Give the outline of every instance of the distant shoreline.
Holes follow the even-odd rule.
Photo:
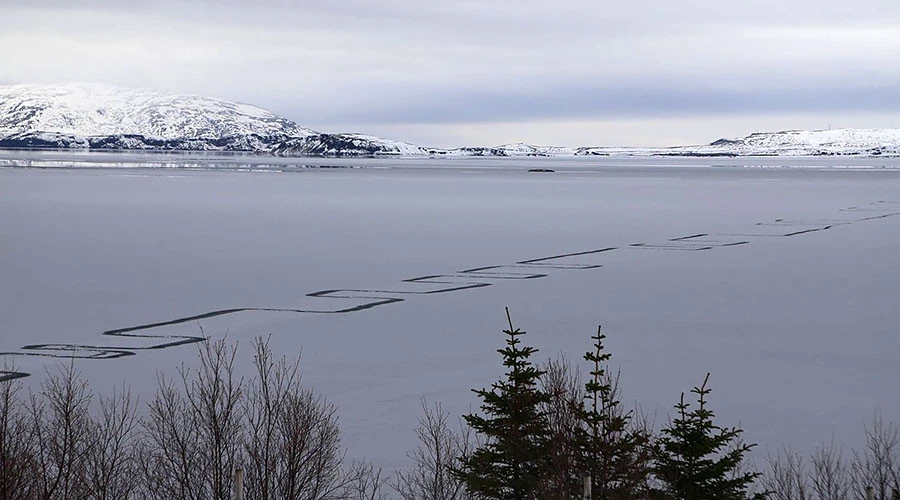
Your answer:
[[[552,153],[511,153],[499,154],[487,153],[455,154],[455,150],[434,150],[429,154],[403,154],[387,152],[364,153],[354,152],[346,152],[311,154],[279,154],[265,151],[200,149],[161,149],[147,148],[127,149],[123,148],[31,147],[0,147],[0,151],[21,152],[43,152],[85,154],[135,154],[184,156],[195,155],[249,156],[279,158],[381,158],[414,159],[433,158],[444,159],[485,158],[588,158],[592,157],[605,158],[782,158],[826,158],[830,157],[867,158],[900,158],[900,152],[889,153],[865,151],[833,152],[828,151],[795,153],[789,152],[780,153],[774,152],[707,152],[690,150],[694,147],[648,148],[597,147],[588,149],[592,152]],[[683,151],[666,151],[683,148]]]

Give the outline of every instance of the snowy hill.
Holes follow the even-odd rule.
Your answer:
[[[165,93],[95,84],[68,83],[57,85],[22,85],[0,86],[0,147],[113,149],[242,151],[296,155],[427,155],[427,150],[409,144],[355,134],[324,134],[304,127],[259,107],[200,96]]]
[[[835,155],[880,156],[900,156],[900,129],[835,129],[833,130],[791,130],[776,132],[759,132],[738,138],[724,138],[705,145],[668,147],[664,148],[581,147],[575,150],[575,155],[618,156],[810,156]]]
[[[266,136],[304,136],[316,133],[261,108],[202,96],[172,94],[141,90],[125,89],[106,85],[70,83],[61,85],[17,85],[0,87],[0,136],[40,133],[51,133],[83,137],[126,135],[137,135],[160,140],[189,139],[220,139],[228,137],[253,135]]]
[[[832,130],[793,130],[765,133],[756,133],[740,138],[717,140],[704,147],[685,148],[699,153],[706,152],[726,152],[738,155],[859,155],[899,154],[900,150],[900,129],[836,129]]]

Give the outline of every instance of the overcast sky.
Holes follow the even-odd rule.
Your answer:
[[[554,0],[416,0],[369,1],[357,0],[232,0],[84,1],[0,0],[0,84],[87,81],[202,94],[259,105],[316,130],[364,132],[431,146],[490,145],[516,141],[563,145],[660,145],[693,144],[765,130],[840,127],[900,127],[900,0]]]

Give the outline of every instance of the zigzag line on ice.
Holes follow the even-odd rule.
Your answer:
[[[530,280],[549,276],[544,272],[534,272],[558,269],[591,269],[601,267],[597,264],[561,263],[562,259],[605,252],[616,248],[608,248],[564,254],[521,261],[510,265],[488,266],[463,270],[455,273],[423,276],[403,280],[395,287],[387,289],[346,289],[324,290],[306,294],[308,298],[348,300],[355,302],[348,306],[331,308],[280,308],[246,307],[222,309],[160,322],[144,324],[101,332],[103,336],[113,337],[123,340],[137,339],[159,341],[150,345],[131,345],[127,341],[111,345],[52,343],[30,344],[22,347],[20,351],[4,352],[0,355],[85,359],[112,359],[134,355],[141,350],[155,350],[205,341],[203,336],[165,335],[156,335],[138,332],[232,314],[251,311],[320,314],[337,314],[353,312],[404,301],[403,295],[429,295],[491,286],[496,280]],[[0,382],[28,376],[25,372],[0,371]]]
[[[307,294],[306,298],[323,300],[350,301],[347,306],[328,308],[286,308],[242,307],[216,310],[169,320],[104,331],[101,335],[121,340],[113,345],[50,343],[31,344],[21,347],[19,351],[0,352],[0,355],[80,359],[111,359],[135,355],[135,351],[164,349],[204,341],[206,337],[187,335],[156,335],[139,332],[221,316],[245,312],[283,312],[307,314],[339,314],[355,312],[404,301],[407,295],[431,295],[487,287],[500,280],[532,280],[547,277],[547,272],[554,270],[589,270],[602,267],[595,263],[575,263],[564,261],[571,258],[592,256],[619,249],[616,247],[605,247],[597,249],[560,254],[518,261],[513,264],[478,267],[447,274],[428,275],[402,280],[397,286],[386,289],[345,289],[323,290]],[[788,237],[831,229],[832,227],[900,215],[900,212],[887,212],[877,207],[892,204],[900,204],[900,201],[877,201],[863,207],[855,206],[839,210],[843,213],[876,212],[882,213],[859,218],[821,220],[795,220],[777,219],[771,222],[757,223],[754,232],[733,234],[723,233],[699,233],[669,239],[659,243],[632,243],[626,248],[675,251],[701,251],[749,244],[748,237]],[[31,374],[17,371],[0,370],[0,382],[26,377]],[[158,342],[150,345],[132,345],[128,341],[137,339]]]

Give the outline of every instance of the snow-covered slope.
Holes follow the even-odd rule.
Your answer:
[[[718,140],[706,146],[686,149],[699,153],[725,152],[738,155],[822,155],[897,154],[900,150],[900,129],[834,129],[832,130],[792,130],[764,133],[756,133],[740,138]]]
[[[123,88],[98,84],[69,83],[56,85],[22,85],[0,86],[0,147],[75,148],[100,149],[186,150],[244,151],[290,155],[429,155],[428,150],[410,144],[357,134],[324,134],[304,127],[259,107],[201,96],[174,94]]]
[[[41,133],[50,133],[84,137],[135,135],[162,140],[187,139],[219,139],[238,136],[304,136],[316,133],[261,108],[202,96],[173,94],[122,88],[97,84],[69,83],[60,85],[17,85],[0,87],[0,136]]]
[[[335,156],[384,155],[409,156],[420,156],[431,155],[431,150],[407,143],[360,134],[317,134],[303,137],[289,139],[274,146],[272,150],[274,154],[286,156],[309,155]]]
[[[656,148],[584,147],[575,149],[575,155],[626,156],[800,156],[845,155],[877,156],[881,155],[900,156],[900,129],[834,129],[832,130],[791,130],[775,132],[759,132],[738,138],[724,138],[705,145]]]

